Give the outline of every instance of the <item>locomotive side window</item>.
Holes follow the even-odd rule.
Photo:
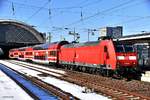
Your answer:
[[[104,51],[106,54],[106,58],[109,59],[108,49],[107,46],[104,46]]]
[[[107,52],[107,48],[108,47],[104,46],[104,52]]]

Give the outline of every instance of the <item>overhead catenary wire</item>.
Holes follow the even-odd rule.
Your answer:
[[[82,19],[83,21],[86,20],[84,18],[87,18],[89,16],[85,17],[84,12],[83,11],[76,12],[80,14],[82,12],[82,16],[83,18]],[[49,13],[51,13],[51,9],[53,9],[54,10],[55,8],[54,9],[52,8],[51,8]],[[46,8],[47,11],[49,8]],[[119,16],[119,15],[116,15],[116,16]],[[131,22],[134,22],[134,21],[131,21]],[[43,9],[45,9],[45,7]],[[63,8],[64,10],[65,8]],[[81,8],[79,8],[80,10]],[[81,19],[80,19],[81,22]],[[128,22],[125,22],[128,23]],[[127,16],[127,17],[129,17]],[[143,19],[141,18],[141,19]],[[134,0],[133,0],[134,1]],[[15,3],[14,4],[15,4]],[[39,7],[40,8],[40,7]],[[60,7],[61,8],[61,7]],[[84,15],[84,16],[83,16]],[[123,15],[122,15],[123,16]],[[126,16],[125,16],[126,17]],[[132,17],[132,16],[131,16]],[[133,16],[134,17],[134,16]],[[144,17],[144,16],[143,16]],[[139,18],[140,18],[140,17]],[[139,19],[140,20],[140,19]]]
[[[40,7],[37,11],[28,18],[27,21],[31,19],[33,18],[31,17],[33,17],[39,12],[43,9],[44,9],[44,8],[47,3],[45,3],[44,6]],[[49,16],[50,19],[51,17],[51,12],[52,14],[50,6],[48,10]],[[83,11],[81,11],[81,16],[80,14],[82,20],[83,18]],[[92,3],[94,2],[89,2],[91,3],[85,4],[88,5]],[[103,0],[99,0],[97,1],[101,1]],[[51,0],[48,1],[50,2]],[[85,5],[84,4],[84,6],[85,6]]]
[[[66,7],[58,8],[50,8],[52,7],[47,8],[44,6],[48,3],[44,4],[45,5],[40,7],[33,5],[31,5],[23,3],[17,2],[10,0],[6,0],[6,2],[9,2],[17,5],[26,6],[33,8],[39,8],[35,13],[26,19],[27,22],[28,20],[32,19],[33,15],[34,16],[42,10],[47,10],[49,15],[49,18],[53,17],[51,16],[52,10],[60,10],[64,9],[68,10],[76,8],[80,9],[89,5],[94,4],[97,2],[103,1],[101,0],[96,0],[96,2],[94,1],[88,3],[89,0],[85,0],[79,3],[79,5],[82,5],[82,7],[77,5],[75,6]],[[83,19],[83,12],[84,14],[83,10],[80,12],[72,12],[75,13],[80,13],[81,19]],[[48,0],[48,2],[51,2],[51,0]],[[66,11],[60,11],[63,12],[68,12]],[[13,10],[13,14],[14,16],[14,12]]]
[[[7,0],[4,2],[12,3],[12,2],[17,5],[29,7],[34,8],[41,8],[41,6],[39,6],[28,4],[17,2],[11,0]],[[51,8],[51,10],[56,10],[69,9],[80,9],[82,7],[78,6],[68,6],[66,7],[61,7]],[[42,9],[48,10],[50,8],[44,7]],[[48,2],[49,2],[49,1],[48,0]]]
[[[81,22],[89,19],[104,13],[110,11],[114,10],[115,9],[119,8],[125,5],[132,3],[133,1],[137,1],[135,0],[128,0],[128,1],[117,5],[110,8],[106,9],[102,11],[100,11],[90,16],[86,17],[83,18],[82,21],[80,20],[75,21],[69,24],[62,26],[65,27],[63,26],[68,26],[80,23]]]
[[[136,18],[129,20],[128,20],[114,24],[112,25],[117,25],[122,24],[131,23],[137,21],[146,19],[150,19],[150,14],[149,16],[145,16],[137,18]]]
[[[66,12],[66,13],[78,13],[79,14],[80,13],[81,16],[81,11],[60,11],[63,12],[63,13]],[[53,9],[55,9],[55,8],[46,8],[46,9],[45,8],[42,9],[48,10],[49,13],[49,16],[52,12]],[[83,13],[87,13],[88,14],[89,13],[90,14],[90,12],[85,12],[85,11],[83,12],[83,10],[82,10],[83,8],[80,7],[81,10],[82,10],[82,16],[83,16]],[[34,7],[41,8],[41,7],[33,6],[32,4],[31,7],[35,8]],[[26,5],[26,4],[21,4],[21,5]],[[7,0],[7,1],[11,1],[11,0]],[[98,0],[98,1],[102,1],[102,0]],[[13,2],[14,3],[16,4],[16,2]],[[91,13],[91,14],[93,14]],[[12,2],[11,2],[12,3]],[[20,4],[20,3],[19,3]],[[27,5],[28,6],[28,5]],[[56,8],[57,9],[57,8]],[[118,11],[118,10],[117,10]],[[116,12],[116,11],[115,12]]]
[[[32,19],[32,17],[33,17],[38,13],[48,4],[49,4],[50,1],[49,0],[45,3],[43,3],[45,4],[41,7],[29,17],[28,17],[26,21],[28,21]]]
[[[82,3],[81,4],[79,3],[78,5],[72,6],[61,7],[51,8],[51,10],[58,10],[69,9],[67,10],[74,9],[79,9],[85,7],[87,7],[89,5],[90,7],[91,4],[95,4],[100,1],[103,1],[101,0],[96,0],[98,1],[94,2],[93,1],[85,5],[81,5]],[[37,6],[29,4],[28,4],[17,2],[11,0],[7,0],[4,2],[7,2],[12,3],[13,1],[13,3],[18,5],[23,6],[34,8],[41,8],[41,6]],[[49,8],[45,7],[44,7],[41,9],[49,10]],[[85,0],[84,3],[88,1],[89,0]],[[48,2],[51,2],[51,0],[48,0]]]
[[[49,15],[50,20],[52,18],[51,13],[52,15],[52,10],[60,10],[64,9],[68,10],[73,9],[78,9],[76,8],[81,9],[81,6],[76,5],[76,6],[61,7],[59,8],[51,8],[50,5],[47,9],[45,6],[45,5],[49,4],[47,3],[52,1],[51,0],[47,0],[49,1],[45,3],[43,6],[39,7],[40,6],[31,5],[23,3],[17,2],[10,0],[6,0],[6,2],[11,2],[9,3],[15,4],[21,6],[25,6],[33,8],[38,8],[38,10],[36,12],[26,19],[26,21],[30,20],[31,19],[38,13],[42,10],[47,10]],[[82,5],[88,1],[89,0],[85,0],[81,2],[80,1],[79,5]],[[14,12],[14,6],[12,6],[13,10],[13,16],[15,13],[14,14],[15,10]],[[82,12],[81,17],[83,17],[83,11],[82,10],[81,14]],[[88,5],[92,3],[94,2],[90,2],[89,4],[88,2]],[[79,12],[73,12],[76,13],[81,13]]]
[[[98,0],[94,1],[92,0],[92,2],[86,3],[82,5],[81,4],[81,8],[83,8],[97,4],[103,1],[104,0]]]
[[[16,3],[20,5],[25,5],[25,6],[29,6],[34,8],[35,7],[35,8],[41,8],[42,7],[34,6],[34,5],[28,5],[23,3],[14,2],[14,1],[13,2],[11,0],[5,0],[10,2],[14,4],[16,4]],[[64,11],[64,12],[68,12],[68,13],[81,13],[81,11],[78,12]],[[51,8],[50,10],[49,8],[46,8],[46,10],[50,11],[49,10],[51,11],[51,10],[53,10],[53,9],[57,9],[57,8]],[[68,7],[67,8],[64,7],[64,8],[62,8],[62,9],[67,9]],[[77,7],[81,9],[81,7]],[[98,0],[98,1],[101,1],[101,0]],[[62,10],[61,12],[63,12]],[[45,8],[42,8],[45,9]],[[83,10],[82,13],[83,13]],[[86,0],[84,2],[86,1]],[[87,0],[88,1],[88,0]],[[133,1],[134,1],[134,0]],[[58,9],[59,9],[59,8]],[[61,8],[60,8],[61,9]],[[87,12],[86,13],[87,13]]]

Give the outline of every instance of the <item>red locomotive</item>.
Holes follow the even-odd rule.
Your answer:
[[[10,50],[9,54],[11,58],[15,58],[20,59],[20,58],[37,62],[46,63],[51,63],[56,64],[62,67],[67,67],[65,68],[83,71],[87,71],[91,73],[101,73],[104,75],[110,76],[115,75],[124,76],[131,73],[132,72],[137,68],[137,54],[134,50],[132,45],[121,44],[117,42],[112,42],[114,41],[107,39],[109,40],[104,40],[92,42],[80,43],[70,43],[66,41],[56,42],[48,44],[44,44],[31,47],[23,49],[21,48],[17,50],[15,49]],[[14,55],[17,51],[20,56],[16,56]]]

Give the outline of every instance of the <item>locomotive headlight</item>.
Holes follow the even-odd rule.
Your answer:
[[[129,60],[136,60],[136,56],[129,56]]]
[[[120,60],[124,60],[126,58],[123,56],[117,56],[117,59]]]

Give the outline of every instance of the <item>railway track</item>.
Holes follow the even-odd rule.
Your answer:
[[[17,71],[18,74],[22,75],[24,77],[35,84],[37,86],[49,92],[49,93],[53,93],[51,94],[55,95],[61,99],[59,100],[80,100],[78,98],[69,93],[65,92],[58,88],[45,82],[44,82],[36,77],[29,75],[24,74]],[[35,69],[29,68],[31,67],[25,67],[27,68],[38,71],[38,72],[42,72],[43,73],[43,72]],[[11,68],[10,69],[16,72],[16,70],[15,70]],[[20,66],[22,65],[17,64]],[[21,66],[24,67],[26,66]],[[46,73],[43,74],[44,75]]]
[[[15,62],[17,61],[14,62],[10,62],[15,64],[17,63],[17,65],[21,66],[34,70],[41,72],[44,75],[48,75],[58,78],[62,80],[69,81],[69,82],[77,84],[81,86],[87,87],[84,92],[90,92],[88,91],[92,92],[94,91],[101,94],[105,96],[107,96],[112,99],[127,100],[150,100],[150,98],[148,94],[147,96],[137,92],[138,91],[133,91],[127,90],[122,88],[118,88],[114,85],[114,86],[106,84],[102,82],[97,82],[101,80],[102,81],[106,82],[107,79],[108,81],[111,82],[107,78],[105,81],[104,77],[103,79],[96,75],[92,75],[84,73],[77,72],[73,71],[67,71],[66,74],[62,74],[57,72],[51,71],[50,70],[51,73],[47,73],[47,71],[50,71],[43,68],[36,67],[35,65],[24,64],[20,62]],[[110,83],[112,84],[115,84],[116,83],[116,85],[119,85],[117,86],[120,87],[120,81],[118,84],[115,81],[114,83]],[[50,74],[53,73],[58,74],[61,76],[57,76],[53,74]]]
[[[72,95],[63,91],[60,89],[54,86],[42,81],[39,79],[35,77],[30,76],[29,78],[29,76],[25,76],[27,79],[31,81],[36,85],[42,88],[43,88],[48,91],[59,97],[61,100],[72,100],[70,99],[75,100],[80,100],[76,97],[75,97]]]

